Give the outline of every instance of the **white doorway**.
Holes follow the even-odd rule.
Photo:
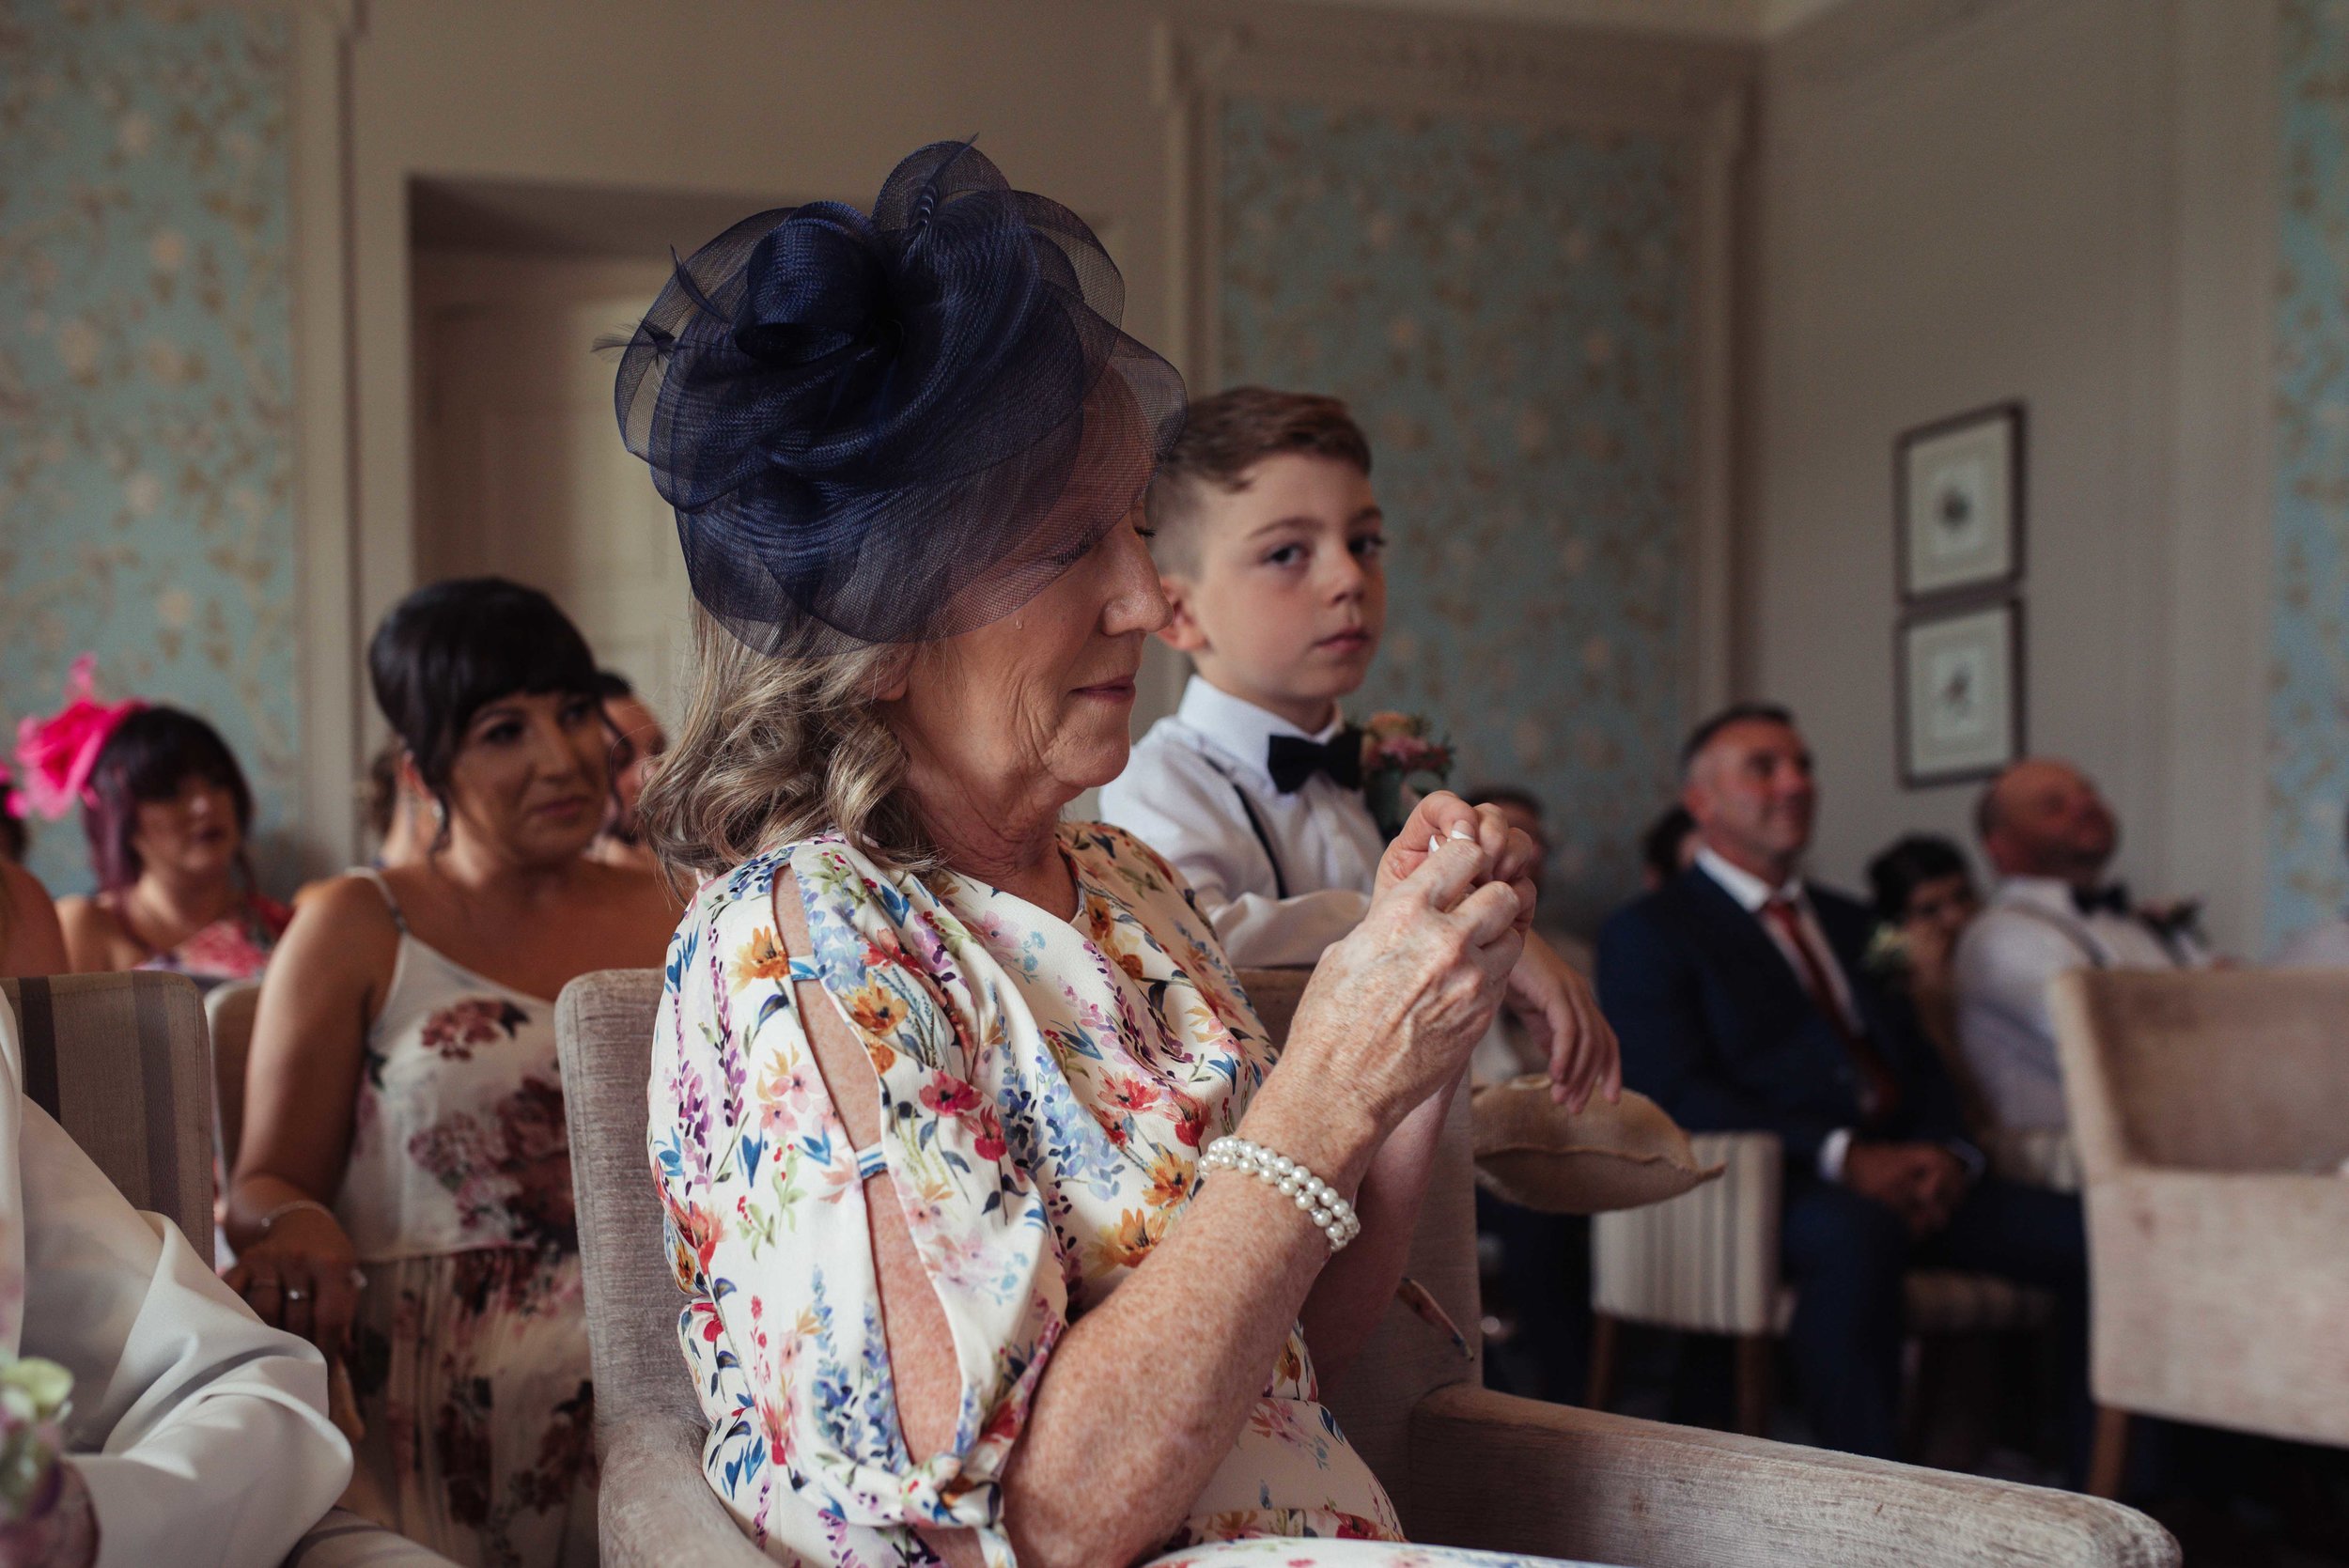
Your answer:
[[[630,332],[668,276],[667,261],[428,249],[416,252],[417,558],[420,581],[493,573],[541,588],[570,614],[601,664],[629,679],[667,725],[682,717],[679,675],[689,638],[688,590],[673,515],[651,483],[647,467],[622,447],[614,412],[614,355],[593,351],[598,337]]]

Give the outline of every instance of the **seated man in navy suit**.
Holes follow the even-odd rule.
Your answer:
[[[1781,1247],[1785,1277],[1799,1294],[1790,1338],[1805,1405],[1820,1443],[1856,1452],[1890,1458],[1896,1439],[1904,1272],[1923,1263],[2004,1275],[2059,1294],[2072,1362],[2084,1373],[2085,1244],[2077,1200],[1983,1176],[1981,1155],[1965,1141],[1952,1084],[1901,1001],[1875,986],[1861,965],[1874,922],[1860,903],[1801,880],[1797,867],[1811,840],[1817,796],[1810,754],[1790,713],[1775,706],[1740,704],[1700,725],[1682,751],[1683,799],[1702,839],[1695,865],[1610,919],[1596,948],[1600,1004],[1621,1041],[1626,1084],[1652,1096],[1691,1131],[1767,1130],[1782,1139],[1787,1161]]]

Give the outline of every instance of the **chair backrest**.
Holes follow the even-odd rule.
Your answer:
[[[586,1307],[597,1386],[598,1420],[612,1431],[638,1417],[702,1421],[675,1337],[679,1298],[664,1251],[661,1216],[646,1157],[646,1125],[650,1048],[661,978],[656,970],[630,970],[584,975],[565,987],[557,1004],[557,1027],[568,1108]],[[1455,1099],[1409,1259],[1410,1275],[1429,1290],[1469,1339],[1466,1358],[1444,1335],[1398,1304],[1389,1308],[1376,1334],[1330,1402],[1349,1438],[1394,1496],[1403,1497],[1408,1414],[1434,1388],[1480,1378],[1470,1130],[1466,1094]],[[1306,976],[1303,970],[1251,970],[1240,978],[1273,1037],[1283,1038]]]
[[[2091,1185],[2132,1164],[2216,1172],[2336,1172],[2349,1149],[2349,970],[2081,970],[2058,977],[2051,993],[2067,1102],[2083,1173]]]
[[[204,997],[205,1012],[210,1038],[218,1155],[223,1172],[233,1172],[241,1143],[243,1117],[246,1067],[261,988],[258,980],[219,984]]]
[[[155,971],[17,979],[0,982],[0,995],[16,1013],[25,1053],[26,1094],[50,1113],[135,1207],[158,1213],[176,1223],[200,1255],[210,1257],[212,1244],[212,1095],[207,1033],[200,993],[187,976]]]
[[[647,1417],[702,1424],[704,1420],[675,1334],[681,1298],[665,1251],[663,1219],[646,1153],[647,1095],[654,1021],[661,987],[660,970],[606,970],[574,979],[557,998],[557,1039],[565,1093],[599,1427],[609,1433]]]

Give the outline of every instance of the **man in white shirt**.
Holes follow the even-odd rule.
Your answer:
[[[40,1517],[0,1529],[0,1561],[37,1561],[44,1568],[230,1568],[276,1563],[334,1502],[351,1472],[350,1445],[327,1418],[328,1369],[307,1342],[261,1324],[167,1220],[137,1213],[52,1118],[23,1096],[21,1049],[13,1012],[0,1004],[0,1351],[60,1362],[74,1379],[57,1501]]]
[[[2107,874],[2120,840],[2118,821],[2092,781],[2071,764],[2031,757],[2010,766],[1985,789],[1977,806],[1977,828],[1985,855],[2001,877],[1985,908],[1958,940],[1953,970],[1960,1052],[1995,1127],[2001,1130],[2061,1129],[2067,1123],[2047,987],[2056,975],[2076,969],[2169,969],[2204,966],[2211,957],[2179,918],[2141,909]]]

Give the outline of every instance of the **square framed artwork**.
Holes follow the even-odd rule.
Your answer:
[[[2008,600],[1915,614],[1901,624],[1897,633],[1897,700],[1901,777],[1905,786],[1913,788],[1985,780],[2022,754],[2025,743],[2023,614],[2019,601]]]
[[[1983,592],[2018,583],[2023,571],[2025,411],[2021,402],[2005,402],[1909,430],[1896,438],[1895,475],[1897,573],[1901,599],[1910,604],[1952,594]]]

